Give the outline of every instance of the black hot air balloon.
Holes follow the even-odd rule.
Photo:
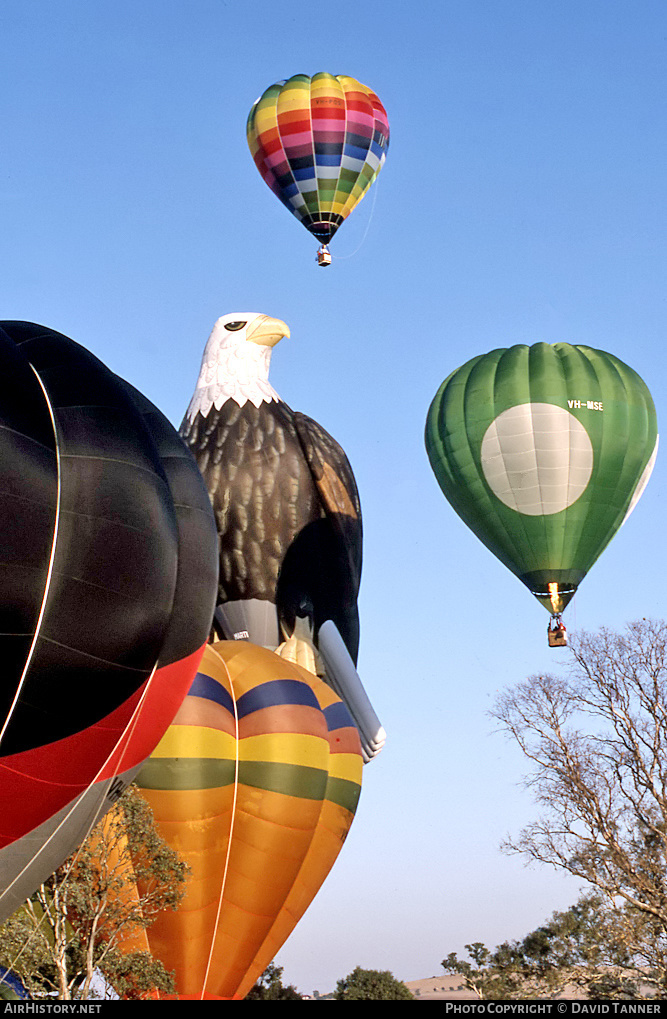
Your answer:
[[[6,916],[72,851],[153,750],[191,684],[210,629],[217,587],[217,536],[208,497],[193,458],[161,413],[89,352],[62,334],[28,322],[0,322],[0,652],[3,661],[0,693],[0,916]]]

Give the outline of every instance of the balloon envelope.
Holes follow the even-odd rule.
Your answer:
[[[217,581],[215,524],[202,480],[189,453],[162,414],[82,347],[61,334],[31,323],[0,322],[0,507],[0,644],[3,660],[0,715],[0,915],[8,916],[79,843],[97,816],[111,805],[159,740],[186,693],[201,657],[212,619]]]
[[[650,477],[657,450],[657,423],[653,401],[643,379],[614,355],[580,345],[538,343],[532,346],[518,345],[473,358],[444,381],[429,408],[426,427],[426,445],[432,468],[448,501],[473,531],[551,613],[561,612],[585,575],[632,510]]]
[[[176,973],[177,992],[181,998],[243,998],[287,938],[331,869],[350,827],[360,793],[362,762],[358,733],[344,705],[328,686],[304,669],[246,641],[230,641],[207,646],[197,678],[173,723],[137,778],[163,836],[191,867],[185,899],[177,912],[164,912],[147,932],[152,953]]]
[[[383,166],[389,142],[389,125],[385,110],[376,94],[371,89],[348,76],[319,73],[311,77],[299,74],[270,86],[251,108],[247,124],[248,144],[261,176],[280,200],[318,240],[326,244],[368,190]]]

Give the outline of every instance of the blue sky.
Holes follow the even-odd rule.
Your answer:
[[[652,390],[660,419],[665,402],[665,123],[667,12],[662,2],[610,0],[447,0],[384,4],[240,3],[229,0],[5,0],[0,9],[4,78],[1,123],[5,157],[0,177],[2,317],[35,320],[73,336],[150,397],[178,425],[188,403],[208,332],[222,313],[252,310],[283,318],[293,333],[274,350],[271,381],[288,404],[318,419],[345,447],[360,486],[365,533],[360,672],[389,734],[386,750],[366,771],[361,804],[347,844],[315,903],[277,959],[301,991],[328,990],[356,965],[389,970],[407,980],[437,973],[443,956],[476,939],[491,944],[522,935],[577,897],[576,884],[498,852],[501,838],[535,816],[528,793],[518,787],[523,763],[486,715],[496,692],[534,672],[556,668],[563,655],[546,649],[545,612],[459,521],[439,492],[422,446],[426,410],[442,379],[475,354],[512,343],[563,340],[609,350],[637,369]],[[256,97],[277,79],[323,70],[352,75],[376,90],[387,110],[393,134],[386,163],[374,190],[342,227],[332,245],[333,265],[323,272],[314,262],[316,243],[271,194],[254,167],[245,140],[245,116]],[[643,501],[584,582],[566,617],[571,629],[620,625],[632,618],[664,615],[664,457],[660,458]]]

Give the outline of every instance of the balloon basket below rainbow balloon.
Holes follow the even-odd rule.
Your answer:
[[[320,72],[312,76],[298,74],[269,86],[251,108],[247,123],[247,140],[252,157],[263,180],[287,209],[319,242],[326,245],[371,187],[385,162],[390,134],[386,110],[373,90],[349,76]],[[319,266],[331,264],[317,257]]]
[[[317,253],[317,261],[319,266],[327,266],[331,264],[331,255],[326,245],[322,245]]]

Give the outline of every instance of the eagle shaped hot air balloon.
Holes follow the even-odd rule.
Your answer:
[[[64,335],[30,322],[1,322],[0,327],[0,518],[0,648],[3,656],[0,695],[0,916],[7,916],[73,851],[154,749],[187,692],[204,649],[213,614],[217,581],[217,536],[208,497],[192,457],[162,413],[87,351]]]
[[[290,333],[284,322],[258,313],[233,313],[218,319],[206,345],[196,389],[181,427],[181,435],[192,450],[207,487],[216,518],[220,545],[220,574],[216,617],[221,637],[246,640],[273,649],[295,633],[318,650],[326,679],[345,701],[359,727],[364,750],[370,758],[382,747],[385,736],[356,672],[359,637],[357,598],[360,583],[362,548],[361,510],[353,472],[342,448],[316,421],[292,409],[280,399],[267,378],[273,346]]]
[[[319,73],[311,77],[299,74],[270,86],[251,108],[247,124],[248,145],[262,178],[285,206],[323,244],[318,254],[319,265],[330,265],[331,258],[326,245],[375,180],[384,164],[389,142],[389,126],[386,112],[377,95],[369,88],[349,76]]]
[[[649,479],[657,455],[658,437],[655,409],[648,388],[638,374],[612,354],[580,345],[538,343],[494,350],[469,361],[444,380],[429,409],[426,427],[426,445],[431,465],[446,499],[474,532],[550,612],[549,641],[552,646],[567,642],[560,615],[587,573],[637,503]]]

